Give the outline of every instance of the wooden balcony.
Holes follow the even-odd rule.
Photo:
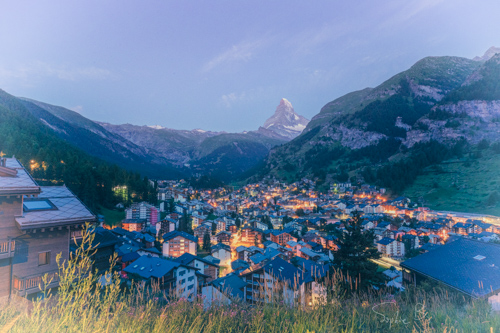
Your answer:
[[[42,290],[57,287],[59,286],[59,280],[58,271],[52,271],[41,274],[22,277],[14,276],[13,283],[13,288],[18,296],[25,296],[29,294],[42,291]],[[47,274],[46,283],[45,285],[43,277]]]
[[[7,240],[7,241],[0,242],[0,260],[3,259],[9,258],[14,256],[15,250],[15,241],[11,240]]]

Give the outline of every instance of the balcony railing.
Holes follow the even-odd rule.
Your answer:
[[[15,248],[15,241],[11,240],[6,241],[0,242],[0,259],[4,259],[6,258],[13,257],[14,256]]]
[[[41,290],[53,288],[59,286],[59,280],[58,271],[51,271],[42,274],[34,275],[23,277],[14,276],[13,283],[13,288],[19,296],[24,296],[28,294],[41,291]],[[47,275],[47,277],[44,282],[44,276]]]

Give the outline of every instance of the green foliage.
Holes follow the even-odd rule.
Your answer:
[[[421,117],[430,111],[430,105],[415,98],[411,98],[410,90],[406,79],[403,79],[399,82],[401,87],[398,93],[382,101],[377,100],[369,104],[364,108],[351,116],[351,122],[360,120],[368,124],[365,130],[377,132],[393,137],[406,137],[406,130],[395,126],[396,120],[400,116],[404,124],[412,125]]]
[[[199,190],[215,189],[220,187],[224,187],[224,183],[216,178],[212,177],[208,175],[204,175],[198,178],[194,177],[190,178],[189,183],[194,189]]]
[[[305,215],[304,209],[300,208],[296,210],[295,213],[296,215],[300,217]]]
[[[412,183],[425,167],[438,163],[452,156],[453,150],[436,141],[431,141],[427,143],[418,143],[413,147],[411,155],[406,159],[398,162],[392,163],[382,167],[377,170],[377,180],[381,186],[390,188],[399,193]]]
[[[456,102],[464,100],[482,100],[491,101],[500,99],[500,56],[496,55],[496,56],[487,61],[477,72],[476,75],[479,79],[461,87],[449,93],[442,101],[442,103],[452,102]]]
[[[379,140],[375,145],[371,145],[355,150],[351,151],[349,158],[351,162],[361,160],[365,158],[369,159],[372,163],[378,163],[387,160],[391,156],[398,152],[399,148],[401,144],[400,140],[391,137]]]
[[[56,136],[54,132],[29,113],[23,105],[14,99],[3,96],[0,105],[0,150],[9,155],[15,155],[41,185],[65,184],[94,212],[98,211],[100,205],[110,208],[120,201],[111,190],[116,186],[127,186],[130,199],[135,201],[144,200],[156,203],[156,195],[147,178],[143,178],[137,173],[130,172],[92,157],[72,146]],[[32,165],[31,161],[37,162]]]
[[[203,250],[210,252],[211,248],[211,238],[209,233],[205,233],[203,239]]]
[[[377,270],[378,265],[369,260],[380,258],[380,254],[374,246],[374,235],[372,231],[363,232],[362,223],[362,219],[359,212],[355,211],[350,219],[346,222],[345,231],[339,234],[338,239],[339,250],[335,253],[334,260],[335,267],[341,270],[347,278],[345,282],[347,288],[352,291],[366,290],[373,285],[380,285],[381,281],[381,277]]]

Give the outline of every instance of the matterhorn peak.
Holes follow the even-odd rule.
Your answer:
[[[299,135],[305,128],[309,121],[309,120],[297,114],[294,109],[292,105],[286,98],[282,98],[273,116],[266,120],[263,126],[264,129],[270,130],[278,135],[283,136],[289,139],[292,139]]]
[[[285,108],[293,110],[293,106],[292,105],[286,98],[282,98],[279,105],[277,109],[281,107],[285,107]]]

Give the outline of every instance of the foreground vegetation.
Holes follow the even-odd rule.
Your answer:
[[[100,276],[92,273],[91,248],[92,237],[87,233],[75,256],[63,264],[60,260],[60,287],[57,295],[51,295],[46,290],[44,300],[38,300],[31,304],[21,302],[17,299],[0,309],[0,332],[195,332],[430,332],[498,332],[500,328],[500,315],[493,313],[486,300],[471,300],[439,288],[428,286],[428,291],[411,288],[404,293],[392,294],[387,291],[372,292],[342,293],[336,276],[330,280],[328,304],[312,308],[292,307],[278,300],[261,306],[251,306],[235,302],[230,305],[213,305],[209,308],[201,296],[193,302],[174,298],[160,291],[154,286],[123,288],[118,273],[107,272],[107,284],[103,287],[99,282]]]

